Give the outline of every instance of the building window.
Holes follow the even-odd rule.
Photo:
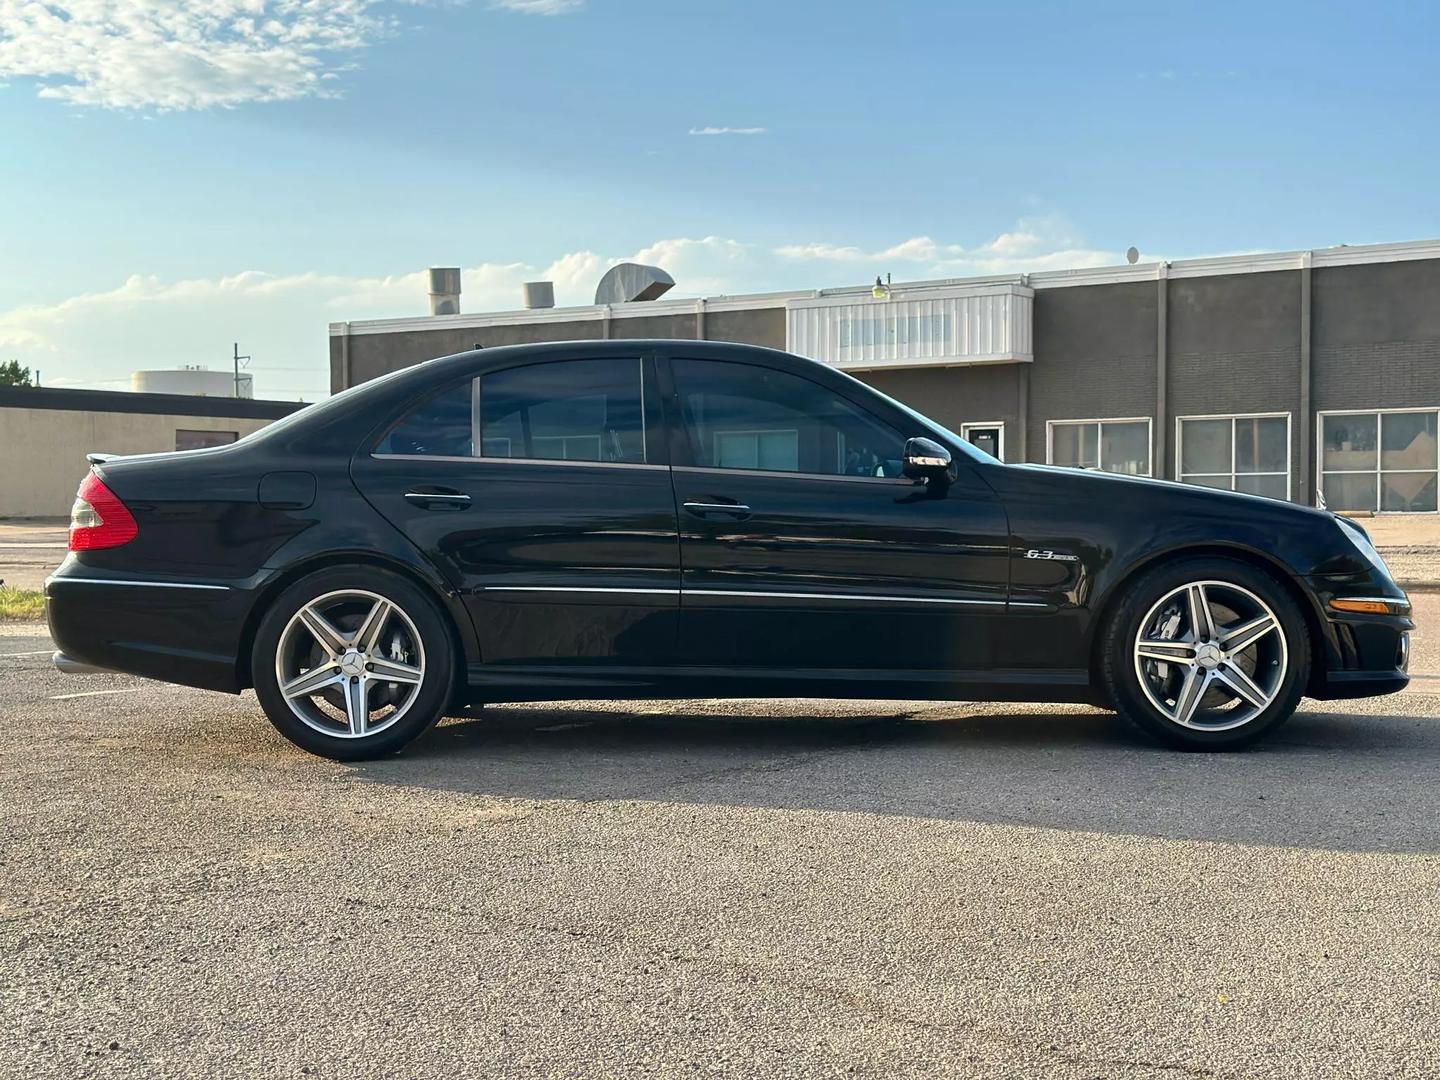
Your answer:
[[[175,450],[180,451],[191,450],[224,445],[237,442],[238,432],[228,431],[177,429],[175,436]]]
[[[1047,421],[1047,459],[1050,464],[1145,476],[1151,476],[1151,422],[1149,418],[1126,418],[1122,419]]]
[[[1005,461],[1004,450],[1005,426],[1004,422],[968,422],[961,425],[961,437],[998,460]]]
[[[1404,512],[1435,512],[1437,508],[1437,409],[1321,413],[1318,436],[1320,441],[1320,492],[1326,506],[1333,510]]]
[[[1248,493],[1283,500],[1290,498],[1290,417],[1287,413],[1226,416],[1183,417],[1177,420],[1177,476],[1182,482]]]

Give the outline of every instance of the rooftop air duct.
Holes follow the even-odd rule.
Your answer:
[[[546,309],[555,307],[555,299],[553,282],[548,281],[522,282],[523,305],[527,309]]]
[[[432,316],[459,314],[459,298],[461,290],[461,273],[459,268],[443,267],[433,267],[428,270],[430,311]]]
[[[595,301],[596,305],[649,301],[657,299],[676,284],[670,275],[658,267],[632,263],[621,263],[608,270],[600,281],[596,292]]]

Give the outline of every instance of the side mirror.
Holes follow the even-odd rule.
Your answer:
[[[908,439],[904,445],[903,472],[905,476],[916,479],[949,479],[952,460],[950,452],[938,443],[928,438],[918,437]]]

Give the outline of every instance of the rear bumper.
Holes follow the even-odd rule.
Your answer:
[[[237,661],[239,638],[254,595],[250,588],[215,582],[169,580],[97,571],[71,559],[45,582],[46,612],[51,636],[59,651],[53,661],[58,669],[72,673],[95,670],[126,673],[168,682],[234,693],[243,688]]]
[[[78,661],[62,652],[56,651],[52,657],[52,662],[55,668],[65,674],[73,674],[84,675],[113,673],[108,669]]]

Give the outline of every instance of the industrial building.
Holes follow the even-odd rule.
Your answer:
[[[0,518],[67,517],[78,486],[88,467],[84,456],[91,451],[126,454],[195,449],[228,443],[304,406],[298,403],[202,396],[25,387],[0,387]]]
[[[431,316],[330,324],[331,386],[338,390],[432,357],[502,344],[601,338],[669,338],[735,341],[786,349],[847,371],[932,417],[1005,460],[1089,467],[1233,489],[1352,511],[1437,512],[1437,417],[1440,413],[1440,240],[1032,273],[677,300],[662,297],[671,279],[656,268],[617,267],[607,275],[592,307],[552,308],[548,282],[526,285],[527,309],[493,313],[461,314],[459,271],[432,271]]]

